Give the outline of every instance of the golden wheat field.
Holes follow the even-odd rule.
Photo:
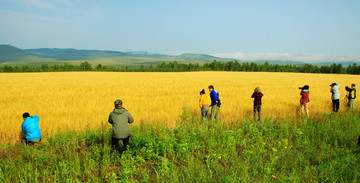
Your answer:
[[[205,88],[208,93],[207,86],[212,84],[219,93],[222,102],[221,111],[221,118],[223,122],[244,118],[252,114],[253,100],[250,96],[256,86],[260,86],[264,95],[263,100],[262,112],[263,118],[270,117],[281,118],[287,116],[296,116],[299,112],[300,91],[298,87],[306,84],[310,85],[310,101],[309,106],[310,116],[320,112],[331,112],[331,96],[329,84],[336,82],[341,83],[341,99],[340,110],[345,110],[345,97],[346,93],[344,87],[353,83],[358,83],[360,77],[355,75],[310,74],[294,73],[235,72],[197,72],[175,73],[132,73],[110,72],[66,72],[64,73],[0,73],[1,94],[0,101],[0,143],[15,143],[19,141],[23,112],[28,112],[32,115],[40,115],[40,127],[44,138],[60,131],[68,129],[81,130],[100,127],[102,123],[106,124],[109,113],[113,110],[113,102],[117,99],[122,99],[125,107],[133,116],[135,120],[134,126],[146,123],[165,125],[172,127],[176,125],[176,121],[186,106],[194,114],[200,116],[200,110],[198,106],[200,88]],[[355,103],[355,107],[360,107],[358,98]]]

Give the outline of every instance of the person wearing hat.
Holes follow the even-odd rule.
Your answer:
[[[354,109],[354,101],[356,97],[356,91],[355,84],[352,84],[350,89],[347,85],[345,88],[347,92],[348,90],[347,98],[348,96],[348,105],[351,110]]]
[[[338,112],[340,103],[339,104],[340,94],[339,87],[340,89],[340,84],[336,83],[333,83],[329,86],[331,86],[330,92],[332,93],[332,102],[333,110],[334,112]]]
[[[129,145],[130,132],[129,128],[128,123],[133,123],[133,118],[129,112],[124,108],[123,107],[123,102],[119,99],[114,102],[115,108],[110,114],[109,117],[108,122],[113,125],[112,126],[112,144],[111,149],[112,147],[112,152],[115,152],[119,150],[119,141],[122,140],[123,142],[123,151],[127,150],[127,149]]]
[[[254,120],[256,120],[256,115],[258,112],[258,120],[261,121],[261,109],[262,103],[261,98],[262,100],[263,94],[261,92],[260,87],[256,87],[254,90],[253,94],[252,94],[251,98],[254,98],[254,103],[253,107],[254,113]]]
[[[305,86],[298,88],[301,89],[300,95],[301,95],[300,101],[301,113],[302,114],[304,113],[304,109],[307,116],[309,115],[308,108],[308,104],[310,100],[309,99],[309,87],[310,86],[306,85]]]
[[[202,119],[207,120],[208,113],[209,111],[209,107],[211,103],[211,101],[210,96],[205,94],[205,90],[203,89],[200,90],[200,95],[201,97],[199,101],[199,106],[201,110]]]
[[[22,124],[22,133],[25,134],[25,137],[21,140],[27,144],[32,145],[36,142],[40,142],[42,137],[39,125],[39,116],[35,115],[31,116],[30,115],[29,113],[25,112],[22,116],[24,120]]]
[[[210,118],[211,120],[215,119],[218,120],[220,115],[220,109],[221,103],[219,97],[219,93],[215,91],[213,84],[212,86],[211,84],[208,88],[210,92],[211,103],[210,107],[211,105],[211,113]]]

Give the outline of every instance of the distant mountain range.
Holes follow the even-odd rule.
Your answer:
[[[136,65],[143,64],[148,65],[153,64],[157,64],[168,61],[193,62],[199,63],[210,62],[214,60],[221,61],[229,61],[234,59],[227,59],[215,57],[210,55],[202,54],[183,54],[175,56],[170,55],[156,54],[151,54],[147,52],[142,51],[132,52],[128,52],[93,50],[62,49],[54,48],[25,49],[20,49],[16,47],[9,45],[0,45],[0,64],[4,65],[5,64],[15,65],[24,64],[29,64],[38,65],[43,63],[47,63],[51,64],[51,62],[57,63],[62,62],[67,63],[83,61],[88,61],[94,64],[96,63],[114,65]]]
[[[144,51],[128,52],[93,50],[61,49],[55,48],[24,49],[20,49],[10,45],[0,45],[0,65],[21,65],[25,64],[30,65],[40,65],[45,63],[49,64],[70,63],[75,63],[87,61],[93,64],[114,65],[123,66],[127,65],[132,66],[155,64],[154,65],[164,62],[174,61],[185,62],[202,63],[211,62],[215,60],[222,62],[233,61],[237,59],[215,57],[207,54],[194,54],[188,53],[172,56],[174,55],[152,54]],[[285,61],[267,60],[267,62],[274,64],[293,64],[300,65],[305,64],[305,62],[289,61]],[[324,62],[322,63],[313,63],[311,64],[324,65],[329,65],[334,62]],[[359,62],[338,62],[344,65],[348,65]],[[264,61],[256,61],[259,62],[266,62]]]

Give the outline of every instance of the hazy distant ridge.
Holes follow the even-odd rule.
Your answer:
[[[205,54],[200,54],[186,53],[178,55],[152,54],[144,51],[122,52],[118,51],[104,50],[81,50],[69,48],[70,49],[50,48],[26,49],[20,49],[16,47],[9,45],[0,45],[0,63],[7,62],[22,62],[43,61],[47,62],[56,61],[70,61],[75,60],[77,61],[82,60],[86,61],[87,60],[106,59],[110,60],[114,58],[114,59],[125,58],[125,56],[128,61],[130,57],[135,59],[133,60],[151,59],[152,62],[149,64],[155,64],[160,63],[166,61],[178,61],[201,62],[211,62],[215,60],[220,61],[233,61],[238,59],[226,58],[220,58]],[[305,62],[295,61],[259,60],[258,62],[264,62],[266,61],[273,64],[305,64]],[[337,63],[341,63],[343,65],[350,65],[355,63],[359,64],[359,62],[351,61],[349,62],[335,62]],[[317,65],[330,65],[334,63],[334,62],[323,62],[319,63],[310,63]],[[143,62],[146,64],[147,60]]]
[[[25,50],[37,56],[51,58],[59,60],[86,60],[98,58],[109,57],[129,56],[129,54],[121,52],[113,51],[108,51],[90,50],[86,50],[68,49],[48,48],[40,48],[38,49],[29,49]]]
[[[167,59],[170,61],[201,61],[210,62],[216,59],[222,61],[235,60],[233,59],[228,59],[220,58],[204,54],[194,54],[188,53],[175,56],[170,55],[158,54],[151,54],[147,52],[143,51],[126,52],[103,50],[84,50],[70,49],[49,48],[27,49],[23,50],[10,45],[0,45],[0,62],[22,62],[33,61],[37,59],[41,59],[66,60],[70,61],[73,60],[90,60],[102,58],[121,57],[145,57]]]

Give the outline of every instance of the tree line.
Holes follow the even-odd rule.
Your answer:
[[[214,60],[213,62],[201,64],[197,63],[181,63],[176,61],[170,62],[166,62],[153,66],[154,65],[146,66],[142,65],[136,68],[108,66],[99,64],[94,67],[89,63],[85,61],[78,65],[74,65],[66,63],[59,65],[53,65],[43,64],[37,67],[25,65],[21,66],[11,66],[5,65],[0,67],[0,72],[49,72],[72,71],[106,71],[129,72],[177,72],[200,71],[240,71],[263,72],[289,72],[312,73],[325,73],[348,74],[360,74],[360,65],[354,64],[345,67],[340,64],[333,64],[329,66],[325,65],[320,66],[311,64],[299,65],[288,64],[284,65],[266,63],[243,62],[241,63],[237,61],[221,62]]]

